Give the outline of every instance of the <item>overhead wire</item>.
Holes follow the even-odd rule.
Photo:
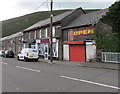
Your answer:
[[[41,4],[32,11],[35,11],[45,4],[46,3],[49,1],[47,0]]]
[[[50,14],[49,4],[51,3],[47,2],[46,4],[47,4],[48,13]]]

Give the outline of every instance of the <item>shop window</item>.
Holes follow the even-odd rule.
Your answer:
[[[44,54],[48,52],[49,55],[50,53],[50,48],[47,48],[46,45],[48,44],[40,44],[39,47],[39,55],[46,55]],[[53,57],[58,57],[58,43],[53,43]]]
[[[53,43],[53,57],[58,57],[58,47],[57,43]]]
[[[44,48],[45,44],[40,44],[39,47],[39,53],[40,55],[44,55],[45,53]]]

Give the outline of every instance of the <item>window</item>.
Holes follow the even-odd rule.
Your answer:
[[[36,39],[36,30],[34,33],[34,39]]]
[[[52,36],[55,37],[55,26],[53,26],[52,29]]]
[[[44,55],[45,53],[45,52],[44,48],[45,44],[40,44],[39,47],[39,55]]]
[[[24,46],[26,48],[31,48],[31,45],[29,43],[25,43]]]
[[[21,50],[20,44],[18,47],[18,52],[22,51]]]
[[[45,32],[44,34],[45,38],[49,36],[47,36],[48,32],[48,29],[46,27]]]
[[[19,37],[19,41],[21,41],[21,37]]]
[[[31,48],[35,49],[35,45],[31,45]]]
[[[39,38],[41,38],[41,29],[39,32]]]

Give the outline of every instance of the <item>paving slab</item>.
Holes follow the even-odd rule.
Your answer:
[[[115,70],[120,70],[120,64],[114,63],[110,63],[96,62],[83,62],[69,61],[57,61],[55,60],[51,63],[50,60],[40,59],[38,60],[41,62],[47,63],[54,64],[62,64],[74,66],[88,67],[95,68],[101,68]]]

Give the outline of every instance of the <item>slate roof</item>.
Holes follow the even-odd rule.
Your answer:
[[[40,27],[45,25],[50,24],[50,18],[40,21],[33,25],[22,31],[24,32],[35,28]],[[53,23],[56,22],[60,21],[69,15],[76,10],[71,10],[73,11],[68,11],[53,17]]]
[[[64,29],[69,28],[82,26],[91,24],[95,24],[101,19],[99,18],[103,18],[101,17],[106,14],[107,11],[108,13],[108,7],[107,9],[103,9],[96,11],[85,14],[82,15],[78,17],[66,26],[62,28]]]
[[[24,35],[23,34],[24,33],[20,32],[14,34],[1,38],[0,41],[6,40],[20,36]]]

